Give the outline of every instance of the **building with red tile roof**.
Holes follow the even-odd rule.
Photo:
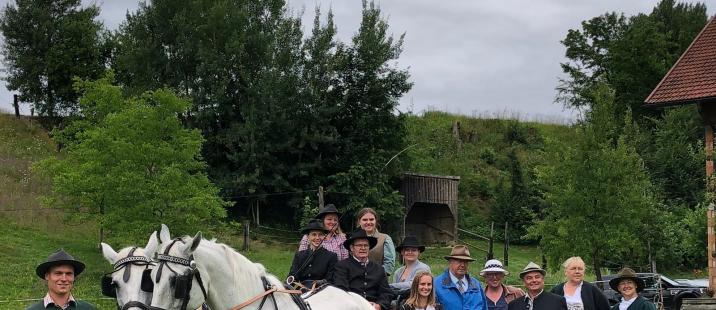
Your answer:
[[[702,30],[644,102],[644,107],[656,107],[700,103],[711,101],[716,101],[716,18],[712,17]]]

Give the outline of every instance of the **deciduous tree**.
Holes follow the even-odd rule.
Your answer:
[[[78,109],[76,92],[73,88],[73,78],[94,79],[100,77],[105,67],[104,33],[101,23],[95,19],[99,13],[99,7],[92,5],[81,7],[81,0],[16,0],[15,4],[9,3],[5,6],[0,17],[0,29],[5,41],[1,49],[7,71],[6,79],[8,90],[18,91],[23,101],[32,103],[38,114],[52,118],[76,113]]]
[[[579,138],[574,145],[559,145],[550,164],[538,168],[538,179],[545,191],[544,196],[548,206],[530,230],[531,235],[540,240],[540,246],[555,263],[571,256],[580,255],[593,265],[597,278],[601,279],[600,269],[606,259],[621,256],[625,253],[632,253],[634,261],[646,257],[647,239],[655,235],[648,233],[654,221],[649,218],[655,216],[656,204],[650,179],[634,146],[623,135],[614,137],[612,134],[623,121],[631,122],[631,118],[613,119],[614,94],[604,83],[598,85],[593,96],[596,100],[587,116],[587,122],[578,127]]]
[[[45,198],[46,206],[66,208],[74,219],[95,218],[116,237],[146,237],[147,228],[162,223],[187,231],[209,224],[225,216],[224,202],[218,195],[218,190],[207,178],[204,171],[205,165],[201,160],[200,151],[203,140],[198,130],[184,129],[177,115],[188,110],[189,103],[166,90],[147,92],[137,97],[125,98],[119,87],[110,84],[111,77],[94,82],[79,82],[78,86],[84,96],[79,101],[83,111],[94,111],[98,113],[86,116],[92,121],[85,123],[72,133],[76,139],[65,147],[58,157],[45,160],[37,164],[35,168],[49,176],[52,182],[52,193]]]

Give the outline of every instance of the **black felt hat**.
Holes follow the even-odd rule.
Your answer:
[[[319,212],[314,218],[318,219],[322,219],[326,214],[335,213],[339,218],[341,215],[341,213],[337,210],[336,206],[332,204],[327,204],[329,205],[325,205],[323,209],[319,210]]]
[[[45,275],[50,268],[54,266],[61,265],[70,265],[74,267],[74,275],[77,276],[82,273],[85,268],[85,264],[75,259],[69,254],[62,249],[59,249],[48,256],[47,261],[42,263],[37,266],[36,271],[37,276],[41,278],[41,279],[45,279]]]
[[[362,229],[358,229],[356,230],[350,234],[349,238],[345,240],[344,244],[343,242],[344,247],[350,251],[350,245],[352,245],[356,240],[361,239],[367,239],[369,242],[369,247],[370,249],[374,248],[377,244],[377,238],[367,235],[366,231]]]
[[[311,219],[307,225],[301,232],[303,234],[307,234],[311,231],[316,230],[321,231],[325,234],[326,233],[328,233],[328,229],[326,229],[322,223],[322,221],[318,219]]]
[[[401,252],[402,249],[407,247],[410,248],[416,248],[421,252],[425,251],[425,246],[421,244],[415,236],[405,236],[400,245],[395,248],[397,252]]]

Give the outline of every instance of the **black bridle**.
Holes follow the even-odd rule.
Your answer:
[[[161,277],[163,269],[165,266],[176,276],[174,280],[174,286],[175,290],[174,294],[174,298],[182,300],[181,310],[186,310],[190,297],[193,280],[195,277],[206,301],[207,294],[199,272],[192,256],[188,259],[169,255],[170,249],[175,245],[178,240],[184,243],[181,238],[175,238],[166,248],[163,254],[158,254],[154,257],[159,263],[156,276],[153,282],[158,283]],[[181,275],[170,266],[169,263],[178,264],[189,268],[188,273]],[[151,307],[152,310],[164,310],[164,309],[156,307]]]
[[[101,283],[102,287],[102,293],[106,296],[116,298],[116,292],[117,286],[115,285],[111,275],[123,269],[124,269],[123,280],[126,283],[130,280],[131,272],[128,265],[145,266],[145,269],[142,276],[143,278],[150,275],[146,272],[152,270],[148,268],[150,265],[154,265],[154,262],[145,256],[134,256],[134,253],[137,247],[133,247],[129,252],[127,256],[115,262],[113,266],[114,270],[103,275]],[[118,300],[117,303],[117,310],[126,310],[132,307],[136,307],[145,310],[149,310],[150,306],[138,301],[129,301],[120,307]]]

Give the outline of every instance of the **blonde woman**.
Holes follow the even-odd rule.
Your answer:
[[[441,310],[444,308],[439,304],[436,301],[435,293],[433,287],[433,277],[431,273],[427,271],[419,271],[413,279],[410,289],[410,294],[405,303],[400,306],[400,310]]]
[[[382,265],[387,275],[392,275],[395,262],[395,247],[392,239],[389,235],[378,232],[378,216],[375,210],[371,208],[362,208],[357,214],[357,221],[359,227],[366,231],[367,235],[373,237],[377,238],[378,242],[376,246],[370,250],[369,257],[370,260],[379,264]]]
[[[581,257],[569,257],[563,264],[566,281],[554,287],[550,292],[565,297],[569,309],[598,310],[609,310],[609,303],[602,291],[592,284],[584,280],[585,268],[585,264]]]

